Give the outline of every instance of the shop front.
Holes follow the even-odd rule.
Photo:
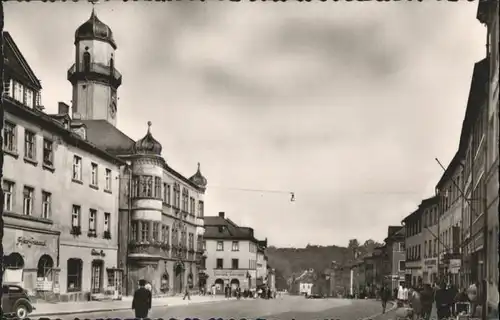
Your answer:
[[[40,230],[36,231],[13,228],[5,226],[3,242],[5,267],[7,271],[5,274],[4,283],[18,284],[28,291],[28,294],[35,296],[47,294],[57,293],[59,288],[58,246],[59,232],[55,232],[46,230]]]
[[[250,289],[249,284],[249,274],[247,270],[220,270],[216,269],[212,272],[214,273],[213,277],[215,282],[217,291],[223,291],[223,286],[220,290],[221,285],[226,286],[224,285],[229,285],[233,290],[239,287],[243,290]]]
[[[62,301],[77,301],[95,299],[119,299],[123,291],[122,277],[123,270],[117,267],[117,249],[111,248],[87,247],[79,246],[68,244],[62,244],[60,250],[61,275],[60,280],[61,287],[60,289]]]

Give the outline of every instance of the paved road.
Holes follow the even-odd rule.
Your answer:
[[[166,320],[173,318],[183,320],[187,318],[205,320],[212,318],[233,319],[255,319],[262,318],[268,320],[309,320],[338,319],[355,320],[367,317],[374,317],[381,312],[380,302],[368,300],[317,299],[306,299],[302,297],[291,296],[272,300],[246,300],[221,302],[202,304],[193,304],[185,306],[178,306],[154,308],[150,314],[149,318],[162,318]],[[65,320],[77,318],[82,319],[133,318],[133,311],[124,311],[76,314],[70,316],[50,317],[52,319],[59,318]]]

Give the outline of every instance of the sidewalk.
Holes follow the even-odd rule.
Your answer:
[[[78,302],[50,303],[36,303],[32,305],[36,308],[29,316],[32,317],[36,317],[52,315],[64,315],[81,313],[108,312],[122,310],[131,310],[132,298],[131,296],[125,296],[122,300],[116,301],[100,301]],[[191,296],[191,300],[183,300],[181,296],[174,296],[159,298],[153,298],[152,305],[153,308],[158,307],[172,306],[207,303],[212,303],[230,300],[236,300],[236,298],[232,298],[228,299],[223,296],[197,296]]]

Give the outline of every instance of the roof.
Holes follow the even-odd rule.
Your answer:
[[[487,97],[486,85],[488,81],[489,67],[489,59],[488,57],[478,62],[474,65],[465,115],[462,126],[458,150],[438,182],[435,188],[439,189],[445,182],[447,182],[452,175],[459,164],[465,157],[468,139],[471,133],[472,128]],[[481,7],[481,1],[479,5]]]
[[[227,218],[223,218],[219,216],[204,216],[204,226],[205,228],[204,239],[217,239],[240,240],[247,240],[252,241],[258,244],[258,240],[254,237],[252,228],[245,227],[241,227],[236,224],[231,220]]]
[[[498,3],[498,0],[479,0],[478,9],[477,8],[476,18],[482,23],[487,23],[488,21],[488,16],[490,12],[491,9],[494,8],[494,2],[497,1]],[[498,14],[498,11],[494,11],[495,14]]]
[[[410,220],[412,220],[416,218],[420,215],[421,215],[422,212],[421,211],[419,207],[418,209],[417,209],[405,217],[402,221],[402,222],[406,222]]]
[[[98,146],[118,156],[121,155],[129,154],[135,143],[136,142],[120,130],[107,121],[105,120],[81,120],[81,122],[87,126],[87,139],[91,141]]]
[[[31,85],[34,89],[38,90],[42,89],[41,83],[32,70],[19,49],[15,43],[12,37],[9,32],[5,31],[3,32],[4,46],[4,59],[6,60],[5,69],[11,69],[13,74],[17,76],[23,78],[19,81],[24,80],[26,85],[27,84]]]

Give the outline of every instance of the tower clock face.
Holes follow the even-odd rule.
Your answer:
[[[117,107],[117,100],[116,91],[113,90],[111,94],[111,100],[109,108],[109,113],[111,117],[112,118],[114,119],[116,115]]]

